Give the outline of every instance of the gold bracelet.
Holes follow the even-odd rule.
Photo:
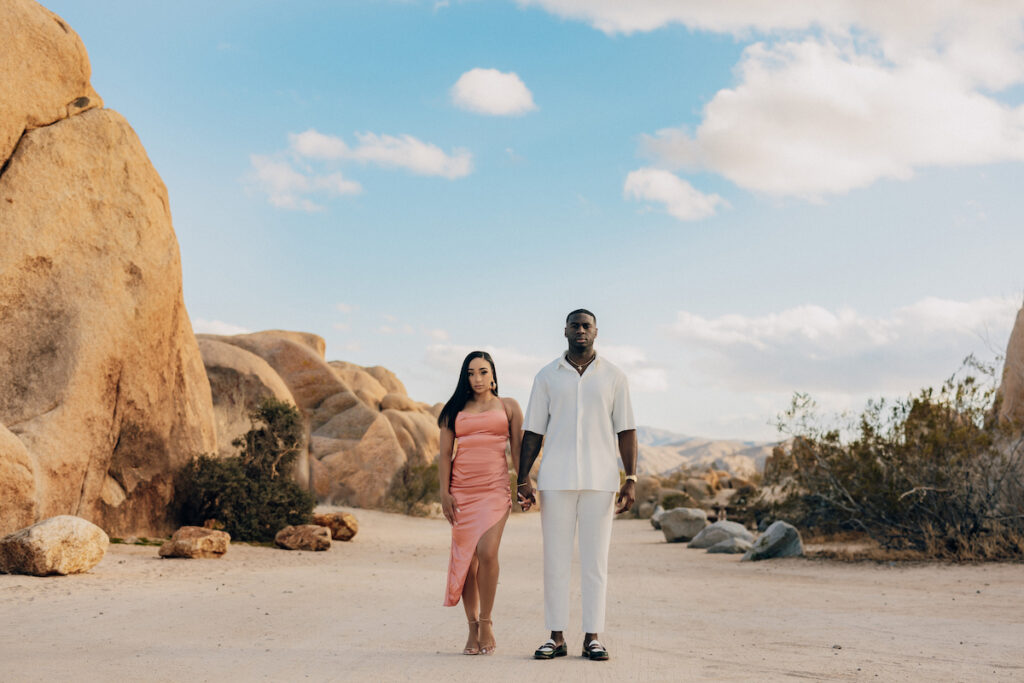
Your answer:
[[[530,485],[530,483],[528,482],[522,482],[524,483],[519,483],[517,486],[517,488],[521,487],[525,485]]]
[[[630,481],[637,482],[638,478],[639,477],[635,474],[631,474],[633,475],[628,475],[625,477],[625,481]]]

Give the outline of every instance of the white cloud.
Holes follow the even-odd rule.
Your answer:
[[[251,167],[250,180],[260,191],[267,195],[268,200],[274,207],[311,212],[324,208],[310,199],[307,195],[325,195],[329,196],[358,194],[362,192],[362,186],[357,182],[346,180],[339,172],[323,175],[302,172],[287,161],[261,155],[250,155]]]
[[[242,334],[247,334],[252,331],[241,326],[218,320],[209,320],[198,318],[191,320],[193,328],[195,334],[204,334],[223,335],[228,336]]]
[[[426,330],[426,334],[434,340],[439,342],[443,342],[449,340],[449,336],[448,332],[442,329],[436,328]]]
[[[764,2],[760,0],[632,0],[517,0],[521,6],[536,6],[563,17],[578,20],[610,34],[628,34],[678,24],[693,30],[728,34],[753,44],[747,47],[737,68],[737,83],[713,95],[695,129],[669,128],[647,139],[645,146],[660,166],[717,172],[743,188],[776,196],[794,196],[812,200],[861,188],[883,179],[906,180],[923,167],[980,164],[1024,160],[1024,107],[1007,105],[997,94],[1024,83],[1024,4],[1019,0],[942,0],[914,0],[894,3],[841,0],[826,2]]]
[[[668,390],[668,380],[665,368],[655,365],[647,360],[646,352],[638,347],[625,345],[611,345],[599,344],[598,351],[627,374],[629,385],[632,392],[663,392]]]
[[[667,171],[653,168],[642,168],[628,173],[624,184],[623,193],[626,198],[661,203],[669,214],[682,221],[691,221],[698,220],[714,215],[718,206],[727,204],[718,194],[703,194],[694,188],[690,183]]]
[[[342,302],[340,302],[335,305],[335,309],[339,312],[347,314],[355,311],[359,308],[353,305]]]
[[[348,323],[334,323],[332,326],[333,329],[340,331],[350,331],[351,327]]]
[[[537,109],[532,94],[515,72],[502,72],[495,69],[475,68],[462,74],[450,91],[452,102],[460,108],[481,114],[501,116],[520,115]]]
[[[646,139],[645,148],[664,166],[712,170],[744,188],[778,196],[798,196],[810,199],[863,187],[883,178],[909,179],[919,167],[992,163],[1007,160],[1024,160],[1024,107],[1011,108],[975,90],[960,74],[935,61],[917,60],[894,67],[880,58],[854,53],[851,48],[812,39],[769,46],[758,42],[746,49],[739,68],[740,83],[734,88],[719,91],[705,107],[703,120],[692,135],[683,129],[665,129]]]
[[[727,315],[709,319],[683,310],[669,329],[687,351],[695,353],[693,369],[724,385],[747,391],[822,391],[836,394],[861,395],[865,393],[909,392],[938,383],[951,374],[969,353],[987,354],[986,338],[1006,339],[1020,304],[1016,299],[988,298],[964,301],[927,298],[881,317],[866,316],[848,308],[832,311],[819,306],[807,305],[759,316]]]
[[[419,175],[438,176],[450,179],[462,178],[472,172],[473,166],[471,152],[456,147],[450,154],[433,144],[424,142],[410,135],[396,136],[372,133],[355,133],[357,144],[352,147],[340,138],[309,129],[301,133],[289,135],[291,150],[300,157],[321,160],[351,160],[387,167],[402,168]]]

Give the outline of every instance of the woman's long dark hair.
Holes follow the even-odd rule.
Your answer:
[[[473,391],[470,385],[468,373],[470,362],[477,358],[482,358],[488,362],[490,366],[494,385],[491,390],[493,395],[498,396],[498,381],[495,367],[492,357],[485,351],[472,351],[464,359],[456,388],[452,396],[443,407],[438,418],[439,427],[448,428],[454,431],[456,417],[464,408],[469,399],[473,396]]]

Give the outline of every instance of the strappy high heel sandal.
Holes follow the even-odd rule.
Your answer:
[[[493,655],[496,650],[497,644],[492,640],[491,644],[485,645],[481,644],[480,650],[480,654],[485,655]],[[484,623],[493,624],[493,621],[490,619],[480,619],[478,623]]]
[[[471,627],[476,626],[477,632],[478,647],[473,647],[468,645],[463,649],[462,654],[467,655],[479,655],[481,651],[479,647],[479,620],[466,620]]]

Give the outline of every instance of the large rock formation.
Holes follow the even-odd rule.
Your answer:
[[[1007,348],[999,394],[1001,398],[999,413],[1000,420],[1011,422],[1019,428],[1024,428],[1024,307],[1017,315]]]
[[[167,505],[173,492],[173,473],[195,454],[217,448],[209,385],[183,302],[178,246],[172,227],[166,190],[133,130],[119,114],[104,108],[89,84],[89,64],[80,39],[62,20],[30,0],[5,0],[0,11],[0,291],[0,534],[23,526],[25,522],[70,513],[95,522],[110,533],[160,535],[171,529]]]
[[[409,399],[401,382],[391,372],[379,367],[366,368],[340,361],[325,362],[325,341],[313,334],[275,330],[232,336],[199,335],[211,380],[215,406],[219,406],[218,426],[222,442],[228,442],[249,428],[247,422],[242,426],[239,407],[242,394],[256,401],[259,394],[272,395],[271,380],[264,371],[257,383],[253,371],[225,371],[230,355],[222,347],[229,345],[262,359],[286,388],[305,417],[310,435],[308,469],[311,488],[321,502],[370,508],[385,505],[394,478],[407,464],[426,465],[434,461],[439,449],[439,431],[429,406]],[[252,377],[244,391],[240,388],[243,376]],[[236,416],[233,423],[223,416],[233,411]],[[240,369],[240,360],[231,361]]]

